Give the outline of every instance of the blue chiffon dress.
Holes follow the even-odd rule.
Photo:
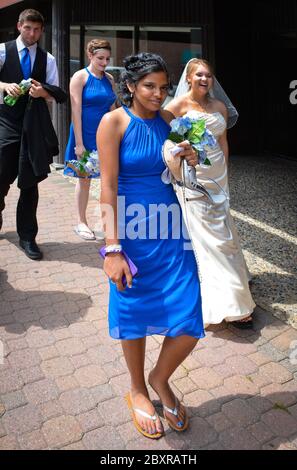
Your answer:
[[[118,220],[119,238],[124,250],[138,268],[138,274],[133,280],[132,288],[119,292],[114,284],[110,282],[109,323],[110,334],[113,338],[130,340],[156,334],[172,337],[184,335],[200,338],[205,336],[203,326],[201,306],[200,286],[195,258],[192,249],[184,249],[189,243],[188,235],[183,235],[184,226],[179,204],[172,186],[162,183],[161,175],[165,168],[161,153],[162,146],[169,133],[170,128],[158,113],[154,119],[142,119],[132,114],[128,108],[123,107],[130,117],[130,121],[120,145],[118,189]]]
[[[110,111],[110,106],[117,100],[110,81],[105,74],[102,79],[95,77],[86,67],[85,69],[89,76],[83,89],[82,96],[82,136],[85,149],[91,151],[96,149],[96,134],[98,126],[104,114]],[[76,146],[73,125],[71,122],[69,137],[65,153],[65,163],[70,160],[77,160],[74,150],[75,144]],[[69,172],[70,176],[75,176],[70,168],[65,168],[64,173]]]

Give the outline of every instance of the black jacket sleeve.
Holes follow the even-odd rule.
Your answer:
[[[24,117],[21,144],[19,164],[19,171],[18,186],[21,188],[27,188],[45,179],[50,171],[50,165],[53,161],[53,156],[59,155],[59,144],[57,136],[53,126],[48,107],[44,98],[31,98],[30,96]],[[60,88],[52,85],[44,84],[42,85],[58,103],[62,103],[66,101],[68,95]]]

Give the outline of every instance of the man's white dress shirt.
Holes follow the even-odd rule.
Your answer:
[[[48,52],[47,53],[46,81],[47,84],[58,86],[59,84],[58,72],[55,57]],[[31,72],[33,68],[36,56],[37,42],[31,46],[28,46],[31,62]],[[0,43],[0,72],[5,62],[6,54],[5,43]],[[20,35],[16,40],[16,44],[19,56],[21,62],[23,48],[24,49],[26,47],[21,38]],[[4,103],[3,102],[3,98],[0,91],[0,104]]]

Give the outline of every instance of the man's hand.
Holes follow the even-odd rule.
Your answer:
[[[42,87],[41,83],[33,79],[32,80],[32,84],[29,91],[29,95],[34,98],[42,98],[46,99],[50,98],[50,96],[48,92]]]
[[[16,97],[20,95],[21,93],[21,88],[17,85],[19,84],[13,83],[8,83],[10,84],[6,84],[6,87],[5,85],[4,90],[7,94],[8,95],[12,97]]]

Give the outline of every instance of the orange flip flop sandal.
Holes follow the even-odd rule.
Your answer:
[[[149,419],[155,422],[158,418],[157,413],[152,416],[140,409],[136,408],[133,407],[130,394],[129,392],[125,397],[129,410],[130,410],[134,425],[139,432],[146,437],[152,439],[158,439],[160,438],[165,434],[163,433],[158,432],[154,434],[150,434],[143,430],[139,424],[136,419],[135,413],[137,413],[144,417]]]
[[[189,419],[185,408],[175,396],[175,408],[173,409],[163,405],[163,410],[164,416],[169,426],[174,430],[178,432],[182,432],[186,430],[188,427],[189,423]],[[182,425],[180,426],[175,425],[170,419],[169,419],[165,413],[165,411],[177,417],[178,417],[179,410],[181,406],[185,409],[185,414],[184,421],[179,423]]]

